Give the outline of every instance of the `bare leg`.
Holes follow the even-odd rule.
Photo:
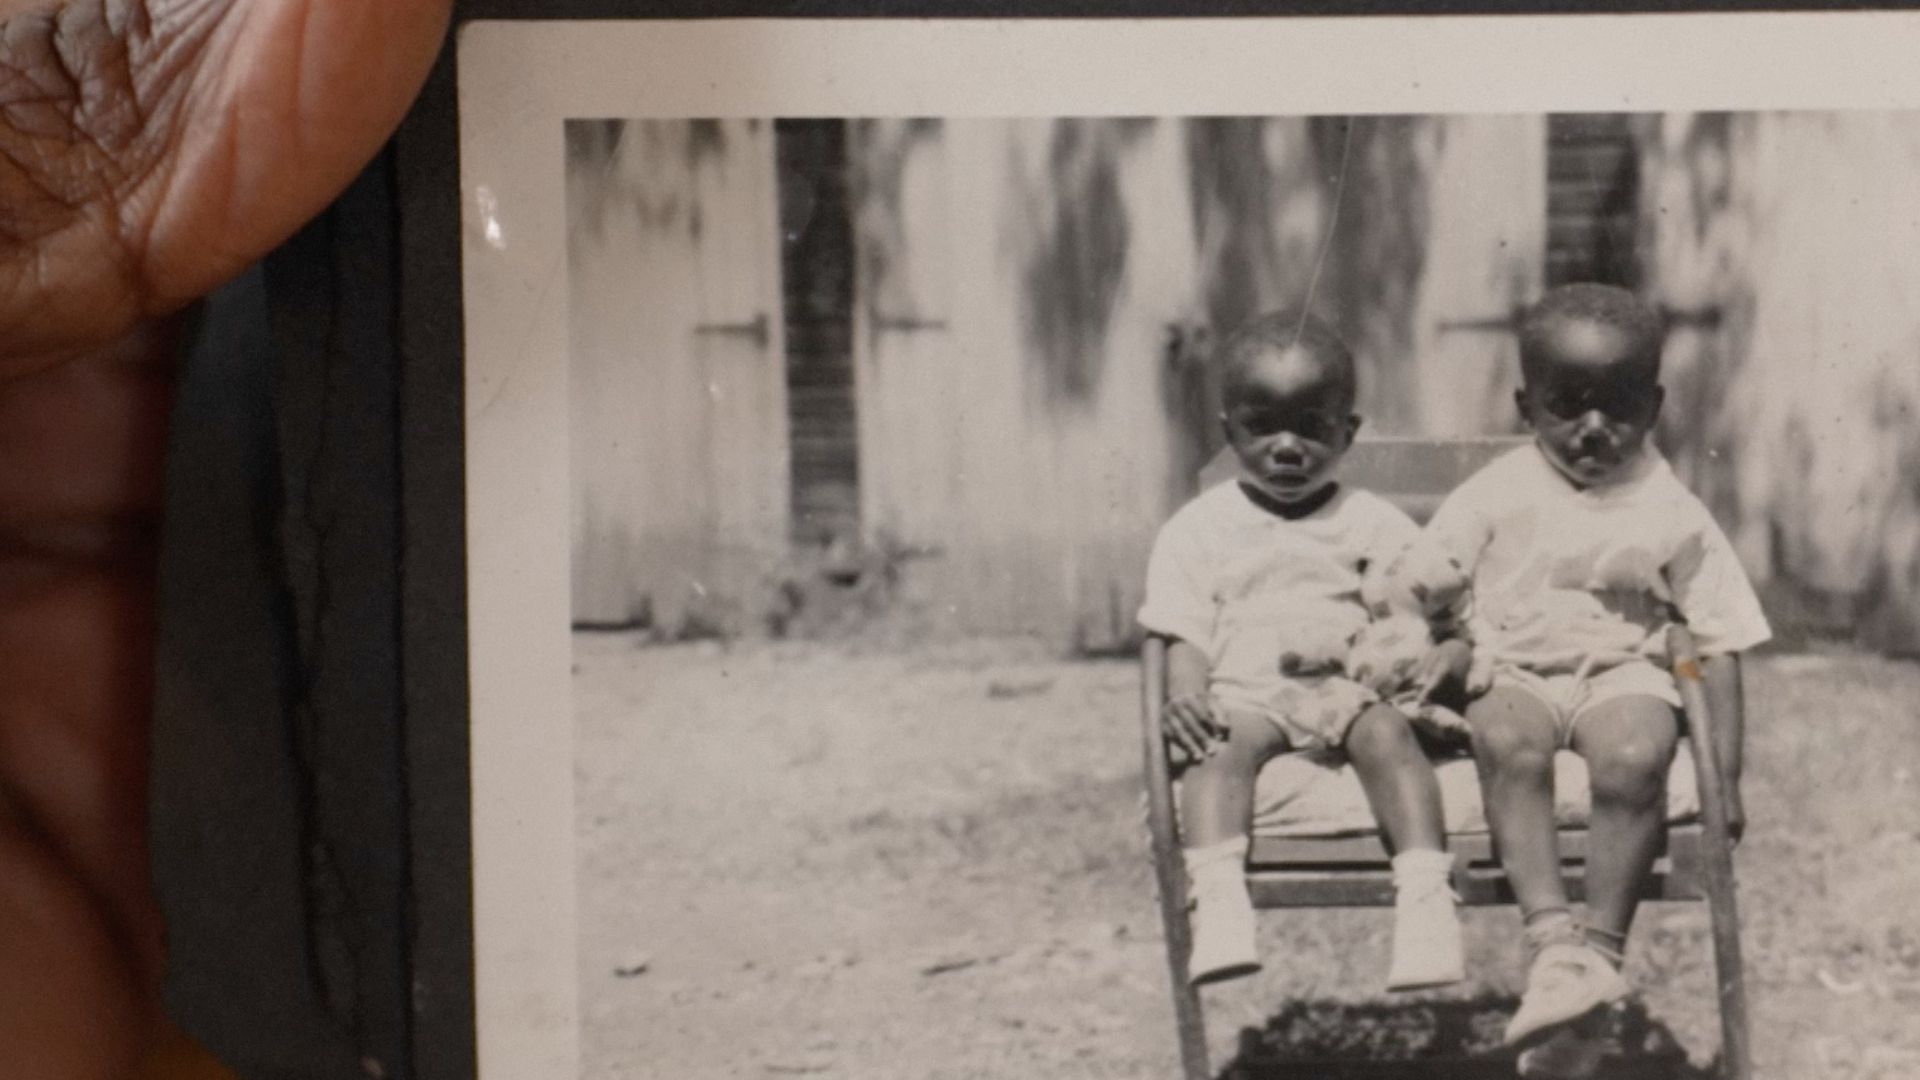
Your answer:
[[[1497,687],[1470,705],[1467,715],[1490,828],[1524,917],[1569,906],[1560,868],[1553,800],[1553,757],[1559,741],[1554,721],[1547,706],[1525,691]]]
[[[1433,766],[1416,738],[1410,722],[1392,706],[1375,705],[1360,716],[1350,729],[1344,748],[1361,781],[1372,809],[1394,851],[1444,850],[1445,832],[1440,790]]]
[[[1574,731],[1574,749],[1586,759],[1591,779],[1593,802],[1587,863],[1587,902],[1592,925],[1620,941],[1627,932],[1637,905],[1639,889],[1657,857],[1665,829],[1665,787],[1678,736],[1678,723],[1673,708],[1654,697],[1633,696],[1608,700],[1580,716]]]
[[[1451,858],[1444,853],[1445,826],[1438,782],[1432,764],[1414,734],[1410,721],[1394,708],[1378,704],[1362,714],[1349,729],[1345,747],[1366,792],[1370,804],[1395,854],[1393,861],[1395,907],[1392,956],[1387,976],[1388,989],[1415,989],[1452,983],[1464,979],[1464,950],[1455,897],[1450,887]]]
[[[1181,812],[1184,846],[1192,848],[1204,847],[1247,835],[1251,824],[1256,779],[1263,764],[1288,749],[1289,742],[1277,726],[1261,717],[1242,713],[1229,715],[1229,735],[1223,743],[1217,744],[1212,754],[1186,770],[1181,779]]]
[[[1188,876],[1193,939],[1188,978],[1197,984],[1244,975],[1258,969],[1255,917],[1244,875],[1256,777],[1264,763],[1287,748],[1287,740],[1276,726],[1262,717],[1227,714],[1228,736],[1211,754],[1188,769],[1182,780],[1183,856]]]

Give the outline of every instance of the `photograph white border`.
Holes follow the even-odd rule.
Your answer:
[[[557,1080],[578,1075],[571,657],[569,605],[568,344],[563,121],[574,118],[1173,116],[1920,108],[1920,12],[1841,13],[1034,21],[475,21],[460,28],[458,46],[463,246],[476,1013],[480,1080]]]

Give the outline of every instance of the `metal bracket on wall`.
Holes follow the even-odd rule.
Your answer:
[[[889,316],[876,314],[870,317],[869,323],[874,332],[887,332],[910,333],[936,331],[945,331],[949,328],[947,320],[926,318],[914,316]]]
[[[693,326],[693,332],[698,335],[744,337],[752,340],[763,349],[771,342],[770,321],[766,313],[761,313],[749,321],[701,323]]]

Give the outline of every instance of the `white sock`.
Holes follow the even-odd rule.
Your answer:
[[[1396,887],[1436,877],[1447,878],[1451,875],[1455,861],[1452,853],[1431,849],[1409,849],[1393,856],[1390,863]]]
[[[1244,884],[1246,859],[1249,847],[1249,838],[1244,835],[1201,847],[1183,849],[1183,856],[1191,893],[1198,894],[1223,885]]]
[[[1387,981],[1389,990],[1405,990],[1449,984],[1464,979],[1464,949],[1450,876],[1454,858],[1443,850],[1405,850],[1391,859],[1395,891],[1393,942]]]

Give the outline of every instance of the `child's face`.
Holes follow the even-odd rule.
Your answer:
[[[1520,411],[1552,464],[1578,487],[1600,486],[1622,477],[1643,451],[1646,438],[1658,417],[1664,393],[1654,378],[1654,359],[1639,353],[1643,348],[1630,335],[1603,323],[1571,320],[1551,333],[1525,361],[1525,384],[1517,395]]]
[[[1245,480],[1271,499],[1283,504],[1302,503],[1323,491],[1332,480],[1334,467],[1349,447],[1360,422],[1352,413],[1351,380],[1341,378],[1335,363],[1297,348],[1270,351],[1247,362],[1228,386],[1223,417],[1226,437],[1242,465]]]

